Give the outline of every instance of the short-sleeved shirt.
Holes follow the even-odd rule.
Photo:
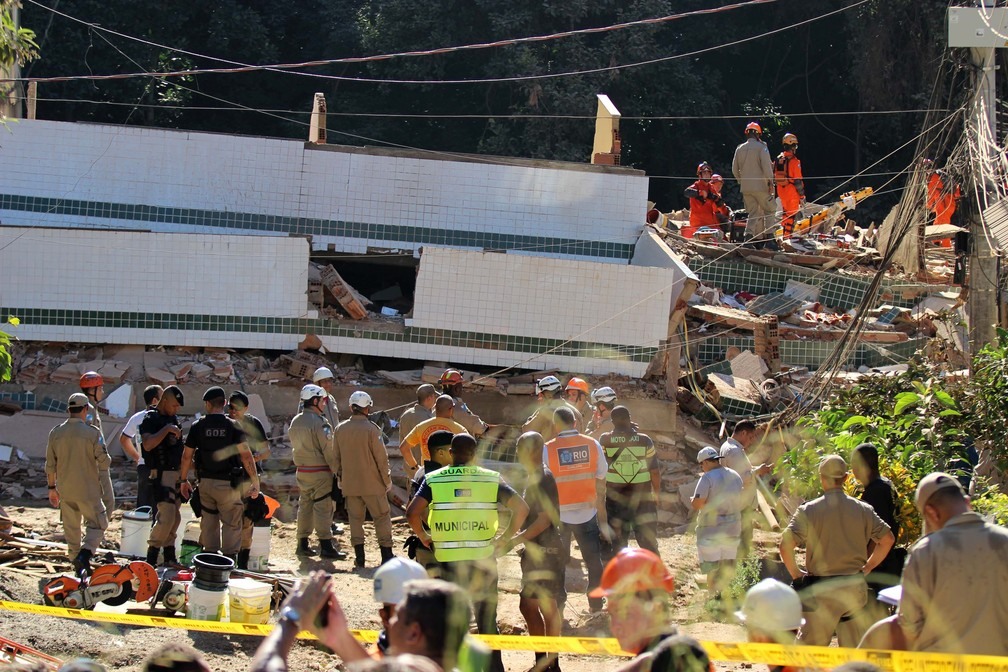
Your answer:
[[[651,491],[650,472],[656,470],[656,452],[652,439],[646,434],[639,433],[635,430],[612,430],[602,434],[598,439],[608,459],[607,489],[625,492],[640,488]],[[643,456],[639,460],[629,449],[643,447]],[[646,473],[647,479],[638,483],[631,482],[642,479]]]
[[[559,544],[560,521],[559,496],[555,477],[548,468],[544,468],[542,475],[533,474],[529,477],[523,496],[530,509],[525,524],[530,525],[536,521],[541,513],[545,512],[549,518],[551,525],[530,542],[545,547],[553,547]]]
[[[742,509],[748,509],[754,506],[757,498],[755,481],[752,464],[742,445],[734,439],[729,437],[720,448],[720,455],[723,465],[735,471],[743,480],[743,491],[741,499]]]
[[[237,423],[222,413],[212,413],[202,417],[193,424],[186,437],[185,447],[194,449],[197,472],[200,478],[223,479],[231,479],[232,470],[241,466],[238,450],[238,445],[245,441],[245,434]]]
[[[146,462],[153,469],[162,469],[168,471],[179,471],[183,449],[182,439],[170,434],[152,451],[141,445],[142,453]],[[155,409],[147,411],[139,426],[138,430],[141,436],[157,434],[166,426],[171,425],[181,428],[181,425],[176,415],[163,415]]]
[[[133,414],[127,422],[122,431],[122,435],[130,439],[139,450],[140,448],[137,438],[141,424],[148,411],[153,409],[144,409]],[[146,464],[145,462],[142,449],[140,452],[140,458],[138,462],[138,466]]]
[[[244,433],[246,442],[252,454],[254,459],[265,452],[268,447],[268,439],[266,430],[261,421],[255,416],[247,412],[240,419],[236,421]],[[261,473],[263,468],[257,460],[256,465],[257,472]]]
[[[453,397],[455,402],[454,419],[465,428],[466,432],[475,437],[479,436],[486,432],[488,425],[478,415],[471,411],[465,402],[460,397]]]
[[[698,513],[697,538],[701,539],[716,536],[726,536],[737,537],[741,535],[741,504],[742,484],[741,477],[732,469],[725,467],[718,467],[705,472],[699,479],[693,496],[707,499],[705,503]]]
[[[402,444],[411,448],[417,445],[421,447],[422,460],[429,460],[431,456],[427,445],[430,437],[435,431],[447,431],[453,434],[459,434],[466,433],[466,427],[450,418],[434,417],[419,423],[402,439]]]
[[[505,504],[518,493],[500,476],[497,492],[497,502],[500,504]],[[425,477],[422,484],[418,490],[416,496],[422,498],[428,502],[433,502],[432,489]]]
[[[820,577],[849,576],[861,572],[868,556],[867,549],[869,541],[879,541],[891,530],[868,504],[848,496],[841,489],[830,489],[822,496],[799,507],[786,529],[791,533],[796,543],[806,548],[806,567],[809,574]]]
[[[902,578],[902,595],[899,607],[899,621],[907,635],[912,650],[999,656],[1008,656],[1008,528],[986,522],[978,513],[966,512],[947,520],[943,528],[919,540],[911,549]]]
[[[576,525],[586,523],[597,515],[596,501],[592,501],[582,507],[574,509],[568,508],[561,513],[562,523]],[[597,453],[597,461],[595,475],[596,480],[604,481],[608,470],[608,464],[604,451],[596,439],[582,435],[593,446]],[[542,457],[543,463],[548,469],[550,445],[544,445]],[[557,437],[566,436],[575,436],[579,434],[575,428],[560,433]]]

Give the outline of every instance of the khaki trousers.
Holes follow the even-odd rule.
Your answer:
[[[77,556],[82,547],[94,553],[98,548],[103,538],[104,532],[108,525],[104,504],[100,501],[76,500],[69,500],[60,498],[60,509],[65,538],[68,548],[68,556],[71,561]],[[82,522],[85,530],[82,543]]]
[[[863,574],[856,575],[821,579],[801,592],[803,616],[807,621],[798,634],[798,643],[810,646],[829,646],[835,632],[840,647],[854,648],[870,625],[868,613],[865,609],[867,598],[867,585]]]
[[[328,472],[316,472],[304,473],[300,472],[295,476],[300,490],[300,499],[297,517],[296,533],[299,540],[310,538],[313,527],[319,540],[330,540],[332,536],[331,526],[333,518],[333,503],[331,496],[333,481],[333,475]]]
[[[390,507],[387,497],[383,495],[361,496],[345,496],[351,534],[351,544],[357,546],[365,543],[364,525],[365,511],[369,512],[373,520],[379,547],[392,547],[392,530],[390,516]]]
[[[236,555],[241,549],[241,540],[244,511],[240,488],[232,487],[230,479],[201,478],[199,482],[200,501],[202,508],[200,528],[201,532],[200,539],[204,552],[215,553],[219,551],[225,556]]]
[[[102,492],[102,500],[104,504],[106,512],[106,516],[110,517],[115,508],[115,495],[110,473],[108,470],[99,472],[99,476]]]
[[[155,521],[148,539],[148,546],[156,548],[174,547],[178,529],[181,520],[180,511],[181,501],[179,493],[179,471],[163,471],[154,487],[154,498],[157,503]]]
[[[756,239],[766,243],[774,238],[767,232],[773,227],[776,210],[776,200],[768,192],[754,193],[743,192],[744,205],[748,213],[748,217],[746,229],[746,241]]]

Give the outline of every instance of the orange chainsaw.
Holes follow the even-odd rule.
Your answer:
[[[148,600],[156,594],[159,582],[155,568],[143,561],[134,561],[127,565],[107,564],[98,567],[87,577],[60,576],[46,583],[41,590],[46,605],[75,609],[90,609],[100,602],[113,606],[121,605],[131,599],[141,602]]]

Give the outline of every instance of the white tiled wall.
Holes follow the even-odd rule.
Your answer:
[[[291,237],[183,234],[0,226],[0,305],[38,308],[284,317],[305,317],[307,310],[306,296],[309,248],[306,239]]]
[[[444,160],[363,149],[307,146],[299,141],[131,127],[23,120],[9,126],[2,140],[2,155],[8,167],[0,175],[0,193],[44,197],[325,219],[330,220],[607,242],[632,245],[641,231],[649,181],[641,172],[627,169],[594,169],[576,164],[512,161],[473,156],[463,160]],[[139,228],[162,231],[215,230],[175,223],[137,222],[91,217],[38,215],[10,210],[0,213],[5,224]],[[334,243],[336,251],[361,252],[368,244],[415,248],[418,244],[323,237],[315,240],[317,248]],[[556,253],[549,249],[536,249],[542,254]]]

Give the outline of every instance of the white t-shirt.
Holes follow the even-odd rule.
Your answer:
[[[146,408],[133,414],[127,422],[122,431],[122,435],[130,439],[134,444],[140,454],[138,466],[145,464],[142,452],[135,438],[138,432],[143,419],[149,409]]]
[[[563,510],[560,514],[561,523],[569,524],[582,524],[591,520],[597,514],[597,507],[594,502],[582,508]],[[595,479],[605,481],[608,469],[608,464],[603,449],[597,440],[587,437],[594,446],[597,453],[597,465]],[[549,466],[548,447],[544,446],[542,458],[544,465]],[[566,436],[578,434],[577,430],[566,430],[557,436]]]

